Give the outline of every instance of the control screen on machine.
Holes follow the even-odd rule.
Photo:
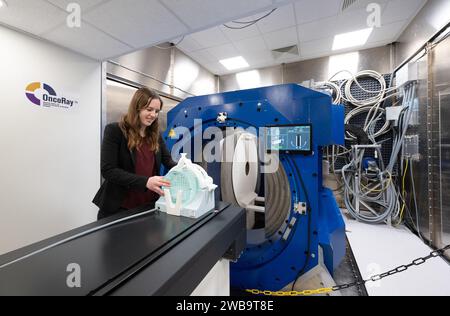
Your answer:
[[[290,125],[288,126],[271,126],[266,128],[266,148],[268,151],[293,152],[308,154],[312,153],[312,125]]]

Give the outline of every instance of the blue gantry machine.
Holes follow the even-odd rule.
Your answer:
[[[322,262],[331,275],[345,255],[345,231],[343,219],[332,192],[323,186],[322,154],[324,146],[335,145],[344,145],[344,106],[332,105],[331,96],[294,84],[269,87],[188,98],[168,113],[168,127],[164,136],[169,149],[179,152],[187,152],[191,159],[200,162],[219,187],[216,193],[216,199],[239,204],[249,211],[246,250],[231,267],[231,280],[233,288],[254,289],[279,291]],[[233,167],[233,161],[206,161],[202,156],[203,151],[210,143],[222,144],[219,150],[224,150],[226,137],[232,137],[233,150],[230,156],[238,160]],[[278,153],[280,169],[272,174],[263,174],[261,163],[249,160],[256,152],[273,155]],[[204,134],[208,128],[223,132],[223,139],[219,142],[219,137]],[[249,144],[259,147],[245,154]],[[245,190],[255,191],[249,195],[241,195]]]

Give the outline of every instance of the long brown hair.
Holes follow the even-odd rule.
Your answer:
[[[141,111],[147,107],[153,100],[158,99],[161,103],[161,110],[163,105],[163,102],[160,96],[154,91],[147,88],[139,88],[134,95],[129,105],[128,113],[124,116],[119,124],[128,141],[128,146],[130,150],[139,149],[141,145],[145,142],[149,144],[152,151],[159,152],[159,139],[160,135],[159,126],[159,117],[155,120],[151,126],[146,128],[144,139],[140,134],[141,124],[139,115]]]

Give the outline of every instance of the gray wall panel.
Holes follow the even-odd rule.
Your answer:
[[[269,67],[252,71],[252,72],[256,72],[259,76],[260,82],[254,82],[256,81],[251,82],[245,81],[243,85],[239,83],[237,78],[235,74],[220,76],[220,92],[241,90],[247,88],[252,88],[268,86],[280,84],[283,82],[283,76],[282,65],[279,66]]]
[[[325,81],[329,79],[329,66],[330,57],[321,58],[304,61],[282,65],[255,70],[259,73],[261,79],[260,86],[267,86],[285,83],[301,83],[308,80]],[[357,71],[369,69],[375,70],[381,73],[386,74],[391,73],[393,69],[393,58],[391,49],[391,45],[386,46],[359,51],[359,62],[357,67]],[[220,92],[239,90],[242,86],[239,84],[235,74],[220,76]]]
[[[108,124],[114,122],[119,122],[122,118],[127,112],[129,104],[134,94],[137,89],[124,84],[119,83],[108,80],[107,83],[107,102],[106,121],[102,125],[102,130]],[[165,131],[167,127],[167,113],[176,106],[180,102],[164,97],[162,97],[164,104],[163,108],[160,114],[159,119],[160,127],[161,131]]]
[[[411,184],[408,186],[409,190],[407,197],[409,207],[411,212],[409,216],[411,216],[414,224],[426,239],[431,239],[429,224],[431,204],[429,198],[429,192],[432,188],[430,182],[431,178],[429,175],[429,157],[430,153],[428,149],[428,114],[430,106],[428,100],[429,95],[428,82],[428,58],[425,56],[417,61],[419,72],[419,80],[417,94],[419,103],[418,114],[418,124],[410,127],[408,135],[419,135],[419,142],[420,160],[411,164],[407,176],[409,184],[412,180],[410,170],[414,171],[412,176],[414,180],[417,205],[417,211],[413,199],[413,192]]]
[[[109,63],[107,63],[107,73],[116,79],[123,80],[134,86],[146,86],[167,95],[168,97],[163,97],[164,107],[160,116],[160,124],[163,131],[167,128],[167,112],[177,105],[179,100],[187,98],[190,94],[197,95],[214,94],[217,90],[217,78],[211,73],[176,48],[163,49],[152,47],[114,59],[113,62],[120,64],[121,66]],[[126,112],[130,101],[136,89],[125,84],[115,82],[108,80],[106,91],[106,108],[103,109],[105,119],[102,123],[102,128],[109,123],[119,121]],[[182,89],[180,91],[172,86]]]
[[[330,57],[320,58],[286,65],[285,78],[286,82],[301,83],[307,80],[313,79],[316,81],[327,81],[329,79],[329,67]],[[359,60],[357,68],[357,71],[371,69],[383,74],[388,74],[392,72],[391,61],[391,45],[359,51]]]
[[[414,163],[414,177],[416,188],[419,217],[419,227],[425,238],[429,239],[433,245],[439,247],[450,243],[450,196],[448,188],[450,187],[450,134],[448,126],[450,119],[450,40],[448,39],[436,46],[425,56],[419,64],[419,126],[410,128],[410,134],[418,134],[420,139],[419,148],[421,158],[419,162]],[[396,65],[400,64],[422,47],[439,31],[450,22],[450,0],[429,0],[400,37],[396,45]],[[410,207],[414,210],[413,202]],[[421,51],[417,57],[423,54]]]
[[[450,131],[449,127],[450,121],[450,37],[435,47],[433,51],[433,81],[433,114],[436,122],[433,135],[436,160],[434,164],[434,171],[436,175],[434,180],[435,184],[435,197],[433,223],[435,234],[435,241],[437,245],[442,246],[450,244],[450,196],[449,192],[450,184]]]
[[[174,77],[174,85],[195,95],[202,95],[217,93],[216,80],[216,76],[211,73],[182,52],[176,48],[175,53],[175,63],[173,75]],[[174,95],[183,99],[189,96],[177,90],[174,90]]]
[[[152,47],[139,51],[114,59],[113,61],[129,69],[108,63],[107,68],[108,73],[135,83],[146,86],[176,97],[183,99],[190,95],[169,86],[172,85],[191,94],[200,95],[215,93],[217,91],[216,84],[216,77],[211,73],[176,48],[163,49]],[[167,85],[160,83],[165,82]]]
[[[117,58],[113,60],[121,65],[159,79],[161,81],[170,83],[170,79],[171,57],[170,50],[163,50],[153,47],[139,51]],[[156,81],[123,68],[108,63],[107,72],[128,80],[168,94],[170,94],[170,88]]]

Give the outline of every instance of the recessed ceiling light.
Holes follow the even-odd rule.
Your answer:
[[[335,36],[333,46],[333,50],[337,50],[359,46],[366,44],[369,38],[373,31],[373,28],[364,29],[352,32],[340,34]]]
[[[250,66],[249,65],[248,63],[242,56],[238,56],[238,57],[229,58],[229,59],[220,60],[219,62],[228,70],[233,70],[245,68]]]
[[[7,7],[7,3],[6,0],[0,0],[0,8]]]

